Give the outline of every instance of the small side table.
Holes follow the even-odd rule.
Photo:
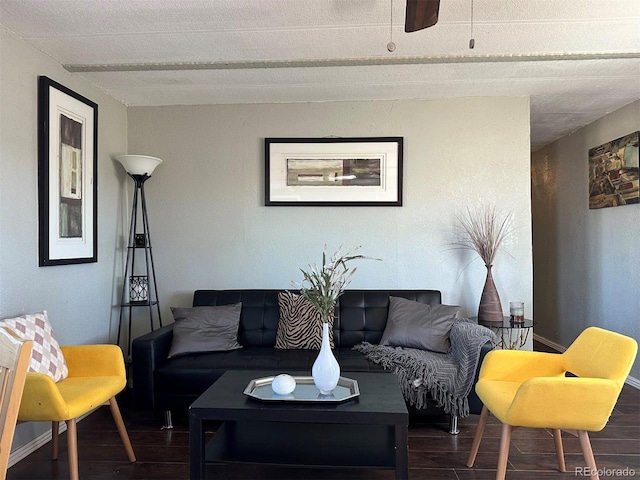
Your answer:
[[[534,324],[534,320],[527,319],[523,322],[512,322],[510,317],[503,317],[503,321],[491,322],[484,321],[480,322],[476,316],[469,319],[477,323],[490,329],[496,333],[499,337],[495,345],[496,348],[516,350],[522,348],[527,342],[530,332],[533,328]]]

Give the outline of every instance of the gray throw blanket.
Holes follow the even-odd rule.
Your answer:
[[[382,366],[387,370],[393,370],[398,377],[399,383],[405,399],[418,409],[426,407],[429,396],[449,414],[465,417],[469,415],[468,397],[474,382],[479,357],[482,346],[488,341],[495,342],[496,338],[492,331],[467,319],[456,319],[450,331],[451,348],[447,354],[410,348],[381,346],[366,342],[352,347],[365,355],[369,360]]]

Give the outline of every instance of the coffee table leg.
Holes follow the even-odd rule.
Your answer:
[[[204,435],[202,419],[190,415],[189,422],[189,444],[190,466],[190,479],[204,479]]]
[[[395,480],[408,480],[408,425],[395,425],[395,445],[396,449],[395,454]]]

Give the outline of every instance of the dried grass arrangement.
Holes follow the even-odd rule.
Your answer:
[[[342,253],[342,245],[336,252],[329,256],[324,246],[322,257],[322,261],[320,266],[316,264],[309,264],[308,270],[300,269],[304,279],[302,283],[293,284],[300,289],[300,293],[320,312],[323,322],[327,323],[334,313],[335,306],[339,297],[350,282],[357,269],[355,266],[351,267],[349,263],[355,260],[372,258],[356,253],[360,247],[355,248],[347,253]]]
[[[513,232],[512,225],[513,217],[512,213],[501,214],[495,207],[485,207],[473,214],[469,208],[464,216],[458,216],[459,240],[453,243],[454,247],[475,251],[483,261],[487,269],[487,274],[478,309],[478,322],[502,322],[503,314],[500,298],[493,280],[492,267],[496,256],[505,239]]]
[[[492,266],[500,247],[508,236],[512,233],[513,215],[511,212],[504,214],[500,213],[494,206],[480,208],[475,214],[468,207],[465,215],[461,215],[457,216],[459,232],[459,239],[453,245],[458,248],[473,250],[480,256],[486,266]]]

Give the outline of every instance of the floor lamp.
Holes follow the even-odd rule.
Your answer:
[[[118,329],[117,345],[120,342],[124,310],[128,310],[127,358],[130,357],[131,343],[132,313],[134,307],[147,307],[148,311],[151,331],[154,331],[153,309],[156,308],[159,326],[162,327],[162,323],[158,298],[151,239],[148,221],[144,185],[155,169],[163,161],[155,157],[140,155],[120,155],[115,158],[122,164],[128,174],[135,182],[134,188],[125,269],[123,281]],[[136,253],[140,248],[144,253],[144,262],[136,267]],[[138,223],[138,213],[141,213],[141,227]],[[143,274],[137,274],[141,269]]]

